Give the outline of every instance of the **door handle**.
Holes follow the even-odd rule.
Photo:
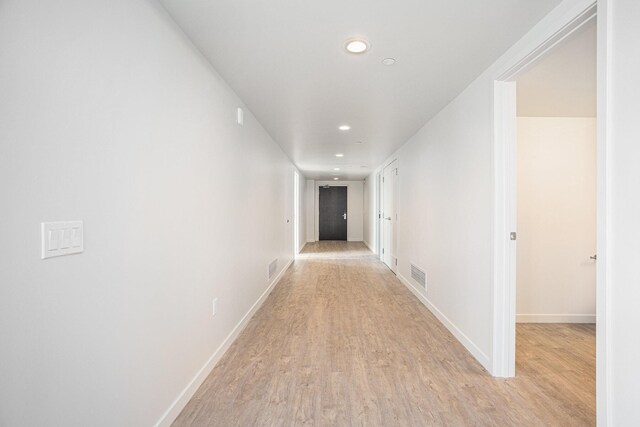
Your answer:
[[[590,256],[590,259],[593,260],[597,260],[597,254],[592,255],[594,256]]]
[[[347,215],[345,212],[343,215],[343,219],[346,220],[347,219]]]
[[[389,217],[386,217],[383,219],[387,220],[391,220],[393,218]]]

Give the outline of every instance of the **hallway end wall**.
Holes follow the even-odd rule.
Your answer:
[[[318,187],[326,185],[335,186],[347,186],[347,241],[363,241],[363,210],[364,190],[363,181],[314,181],[314,192],[313,207],[315,228],[314,233],[314,241],[318,241],[319,230],[318,226],[319,222],[319,194]]]

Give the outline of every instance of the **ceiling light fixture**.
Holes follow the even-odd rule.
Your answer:
[[[343,155],[345,154],[340,153],[336,153],[338,154],[335,154],[335,156],[340,158],[345,156]]]
[[[339,178],[337,177],[332,178],[335,180],[339,180]]]
[[[332,169],[335,171],[339,171],[341,169],[337,167]]]
[[[347,131],[351,129],[352,128],[348,125],[341,125],[340,127],[339,125],[339,130],[343,131]]]
[[[366,40],[360,39],[351,39],[346,41],[345,45],[345,49],[350,53],[355,54],[361,54],[366,52],[370,48],[369,44]]]
[[[382,60],[382,64],[386,66],[389,66],[395,64],[396,60],[393,58],[386,58]]]

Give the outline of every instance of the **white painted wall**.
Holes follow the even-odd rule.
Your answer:
[[[315,192],[313,213],[315,211],[315,240],[319,240],[319,187],[324,185],[337,186],[348,186],[347,195],[347,241],[363,241],[363,223],[364,189],[363,181],[315,181]]]
[[[315,180],[306,180],[306,192],[305,196],[306,202],[305,206],[306,226],[306,236],[307,242],[313,242],[316,240],[315,235],[315,230],[316,226],[315,223],[316,219],[315,210]]]
[[[493,106],[494,81],[510,67],[555,33],[558,23],[565,23],[590,5],[590,0],[565,0],[495,62],[450,103],[446,106],[384,163],[397,157],[399,170],[398,237],[398,275],[488,370],[492,370],[493,310],[492,228],[493,224]],[[415,286],[410,278],[410,262],[427,270],[427,291]],[[380,167],[367,178],[372,181]]]
[[[235,124],[236,107],[243,105],[154,0],[116,0],[62,1],[6,0],[0,10],[0,236],[0,425],[146,426],[155,424],[268,287],[267,264],[276,257],[286,267],[294,251],[289,224],[294,204],[284,196],[291,193],[293,165],[246,108],[244,128]],[[40,261],[40,221],[84,219],[85,253]],[[219,298],[216,318],[211,315],[212,297]]]
[[[609,398],[608,406],[610,426],[634,426],[640,419],[640,363],[640,341],[637,330],[640,323],[640,275],[638,271],[640,256],[640,145],[638,141],[638,118],[640,114],[640,25],[640,3],[636,0],[608,0],[599,4],[599,10],[607,13],[607,20],[600,28],[606,28],[606,39],[610,63],[608,70],[609,96],[606,102],[608,117],[606,128],[600,129],[608,135],[609,144],[606,152],[600,153],[606,160],[604,164],[609,181],[606,209],[607,221],[607,258],[597,261],[607,278],[607,288],[601,299],[607,307],[607,324],[598,327],[598,338],[604,338],[600,331],[606,331],[606,344],[608,348]],[[604,51],[605,46],[601,44],[599,48]]]
[[[588,257],[596,253],[596,118],[519,117],[517,124],[517,294],[517,321],[522,322],[580,322],[595,323],[596,297],[596,263]]]
[[[376,226],[376,187],[375,183],[376,179],[375,175],[371,176],[364,180],[363,187],[363,241],[374,253],[376,250],[377,245],[375,228]]]
[[[298,203],[298,213],[299,217],[298,230],[297,252],[298,254],[307,243],[306,233],[307,235],[307,218],[306,211],[307,187],[307,183],[305,177],[298,171],[299,176],[298,183],[299,198]]]

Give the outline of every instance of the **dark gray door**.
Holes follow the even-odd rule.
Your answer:
[[[347,240],[347,186],[333,186],[331,187],[320,187],[319,196],[319,240]]]

